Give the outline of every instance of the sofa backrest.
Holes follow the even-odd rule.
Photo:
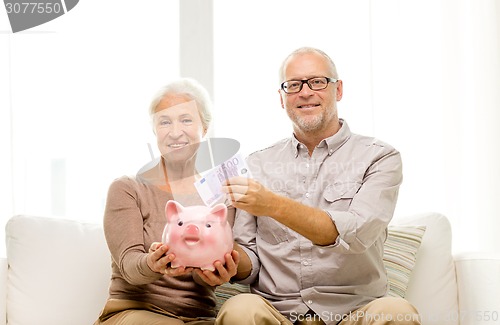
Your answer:
[[[426,230],[416,257],[416,263],[411,275],[405,298],[414,304],[422,317],[424,325],[459,325],[458,294],[454,260],[452,254],[452,236],[451,225],[446,217],[437,213],[425,213],[408,217],[392,219],[391,225],[418,225],[425,226]]]
[[[6,228],[6,240],[8,264],[7,280],[7,317],[10,325],[68,325],[70,319],[72,325],[89,325],[95,321],[107,298],[110,278],[111,261],[101,225],[54,218],[23,216],[15,216],[8,221]],[[446,217],[439,214],[429,213],[393,220],[392,225],[426,226],[426,230],[416,257],[416,264],[411,274],[405,297],[416,306],[424,319],[423,325],[456,325],[458,312],[457,288],[454,263],[451,253],[451,227]]]
[[[9,220],[6,226],[6,243],[8,263],[7,300],[7,316],[9,325],[90,325],[95,321],[107,298],[110,279],[111,262],[101,225],[52,218],[23,216],[15,216]]]

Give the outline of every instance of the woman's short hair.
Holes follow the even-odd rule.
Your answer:
[[[160,89],[154,97],[149,108],[149,113],[151,117],[156,113],[156,107],[163,98],[168,95],[182,95],[187,97],[190,99],[195,101],[199,112],[204,130],[207,130],[210,124],[212,117],[211,113],[212,103],[208,91],[197,81],[191,78],[182,78],[166,85]]]

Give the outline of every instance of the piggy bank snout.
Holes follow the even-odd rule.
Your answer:
[[[198,227],[199,226],[193,225],[195,224],[191,224],[187,226],[185,232],[186,235],[194,235],[198,236],[200,231]]]
[[[192,245],[196,245],[200,240],[200,230],[198,226],[194,224],[191,224],[186,226],[185,230],[182,236],[185,243],[190,246]]]

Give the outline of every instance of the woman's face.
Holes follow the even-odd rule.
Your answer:
[[[166,95],[159,103],[156,107],[153,121],[157,139],[157,144],[162,156],[166,159],[168,163],[184,163],[195,157],[200,142],[206,131],[203,127],[200,115],[195,101],[183,95]]]

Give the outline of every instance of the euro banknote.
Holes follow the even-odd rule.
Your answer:
[[[225,195],[222,191],[222,184],[228,179],[236,176],[251,177],[250,172],[246,163],[246,162],[238,152],[237,154],[215,167],[204,173],[202,178],[196,181],[194,184],[201,198],[207,206],[212,206],[218,203],[223,203],[226,199]]]

